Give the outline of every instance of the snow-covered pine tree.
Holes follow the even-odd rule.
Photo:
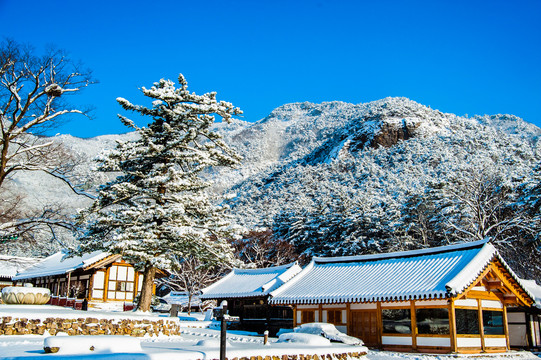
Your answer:
[[[234,167],[241,158],[221,140],[221,136],[211,129],[217,114],[226,122],[230,122],[233,116],[243,113],[229,102],[217,101],[215,92],[199,95],[188,91],[186,80],[181,73],[178,79],[180,87],[176,88],[174,82],[162,79],[149,89],[142,88],[143,94],[153,99],[152,108],[133,104],[122,98],[116,99],[124,109],[152,117],[152,121],[147,127],[139,128],[128,118],[118,115],[124,124],[135,129],[141,135],[139,140],[118,143],[116,149],[105,154],[98,161],[98,171],[120,173],[119,177],[100,187],[98,197],[90,208],[81,214],[87,221],[86,230],[80,238],[79,252],[102,250],[120,254],[144,273],[143,285],[138,308],[143,311],[149,311],[152,294],[152,287],[157,269],[166,270],[170,268],[174,257],[193,257],[204,263],[210,264],[231,263],[235,262],[231,247],[225,239],[236,238],[243,228],[232,224],[227,213],[227,207],[216,205],[205,190],[210,184],[202,179],[202,171],[217,166]]]

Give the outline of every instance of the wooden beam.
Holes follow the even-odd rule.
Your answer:
[[[477,299],[478,305],[478,317],[479,327],[481,342],[481,348],[484,353],[486,349],[485,343],[484,330],[482,312],[482,301],[481,299]]]
[[[506,346],[507,350],[510,350],[510,343],[509,336],[508,323],[506,307],[507,306],[503,306],[503,320],[504,330],[506,341]]]
[[[454,299],[451,298],[449,304],[449,319],[451,343],[451,352],[457,353],[457,336],[456,321],[455,310]]]
[[[486,287],[488,291],[493,291],[503,287],[504,285],[502,281],[498,279],[494,279],[496,280],[488,280],[486,283]]]
[[[412,344],[412,348],[415,352],[417,349],[417,325],[416,320],[415,305],[415,301],[413,300],[411,301],[410,302],[410,308],[411,326]]]
[[[378,345],[381,350],[383,346],[382,341],[383,328],[382,317],[382,313],[381,302],[379,301],[377,301],[377,327]]]

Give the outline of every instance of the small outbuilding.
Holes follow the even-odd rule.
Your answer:
[[[267,330],[275,334],[280,328],[293,328],[293,311],[291,306],[285,305],[269,306],[268,299],[270,293],[289,281],[303,269],[295,262],[290,264],[260,269],[234,269],[226,276],[203,290],[199,298],[203,300],[217,300],[219,305],[225,299],[228,303],[228,309],[229,315],[239,317],[241,329],[260,332]]]
[[[510,268],[492,244],[484,240],[456,245],[419,250],[381,254],[327,258],[316,258],[299,274],[272,293],[268,303],[277,306],[294,306],[294,325],[312,322],[332,323],[340,330],[363,340],[367,346],[397,351],[480,353],[478,352],[501,352],[510,348],[508,324],[508,308],[517,306],[530,307],[534,301],[534,297]]]
[[[99,251],[81,256],[67,257],[67,251],[60,251],[46,258],[34,265],[18,273],[13,278],[18,284],[31,283],[35,286],[50,288],[52,296],[52,303],[56,305],[73,306],[67,302],[78,299],[81,301],[85,298],[88,302],[99,303],[110,302],[115,303],[132,302],[137,294],[141,291],[143,274],[135,270],[133,266],[122,259],[121,255],[108,253]]]

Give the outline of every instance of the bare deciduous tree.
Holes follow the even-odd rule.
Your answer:
[[[258,268],[262,268],[286,264],[298,260],[302,263],[307,261],[304,257],[299,257],[294,246],[286,241],[279,239],[274,239],[271,229],[260,231],[251,231],[241,239],[233,241],[232,245],[238,258],[246,264]]]
[[[203,263],[193,256],[191,256],[185,259],[177,259],[176,265],[172,268],[170,276],[159,279],[158,282],[166,286],[174,291],[184,291],[188,293],[187,311],[189,316],[191,312],[191,306],[194,295],[198,295],[202,289],[208,286],[222,276],[226,268],[221,267],[209,266]]]
[[[5,40],[0,46],[0,185],[2,191],[0,208],[0,236],[4,237],[15,229],[29,230],[28,226],[31,221],[39,218],[47,226],[55,226],[62,223],[57,219],[52,220],[49,216],[42,217],[38,214],[26,215],[26,219],[19,221],[21,214],[14,213],[20,198],[7,199],[4,195],[6,181],[19,171],[42,171],[63,181],[74,191],[79,194],[85,194],[72,185],[68,175],[74,163],[61,144],[57,144],[52,140],[37,136],[58,124],[71,114],[85,115],[84,111],[71,106],[66,100],[67,96],[77,92],[91,83],[90,71],[82,69],[68,58],[61,50],[50,49],[42,56],[38,56],[32,48],[20,44],[12,40]]]

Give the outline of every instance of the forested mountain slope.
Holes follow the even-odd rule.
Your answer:
[[[255,123],[239,121],[232,124],[216,124],[225,138],[244,158],[242,165],[236,170],[215,170],[207,175],[214,181],[214,192],[228,195],[227,202],[239,222],[249,228],[271,228],[275,238],[287,240],[307,255],[342,255],[422,247],[490,237],[522,276],[541,278],[541,268],[538,264],[537,235],[540,231],[538,212],[540,144],[541,129],[512,115],[498,115],[467,118],[441,112],[404,98],[387,98],[379,101],[356,105],[340,102],[287,104],[276,109],[265,118]],[[81,178],[87,178],[90,193],[103,179],[91,174],[91,159],[104,149],[114,146],[114,136],[80,139],[64,135],[56,138],[84,159],[77,169]],[[42,191],[57,201],[63,201],[63,211],[75,213],[76,209],[88,203],[68,191]],[[35,196],[35,181],[27,181],[25,176],[15,179],[19,192]]]

